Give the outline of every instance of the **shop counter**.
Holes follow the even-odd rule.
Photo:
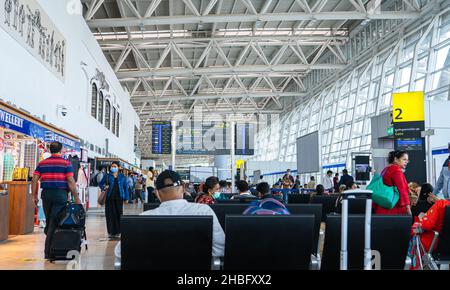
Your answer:
[[[35,207],[31,191],[31,183],[24,181],[13,181],[8,183],[9,195],[9,235],[22,235],[32,233],[34,230],[34,219]]]
[[[5,189],[0,189],[0,241],[6,240],[8,238],[9,230],[9,195],[7,190]]]

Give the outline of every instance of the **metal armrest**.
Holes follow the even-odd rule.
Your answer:
[[[412,266],[412,261],[410,257],[406,257],[405,263],[404,270],[410,270],[411,264]]]
[[[222,257],[212,257],[212,270],[221,270],[223,268],[223,264]]]
[[[439,236],[439,233],[436,231],[432,231],[434,232],[434,236],[428,253],[431,257],[434,249],[434,247],[435,245]]]
[[[121,259],[117,257],[115,257],[114,268],[116,270],[121,270]]]
[[[311,255],[311,260],[309,269],[312,270],[320,270],[320,254],[317,254],[317,256],[313,255]]]

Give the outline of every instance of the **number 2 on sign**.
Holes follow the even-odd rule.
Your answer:
[[[397,120],[403,120],[403,116],[402,118],[401,116],[403,112],[402,109],[398,108],[394,110],[399,113],[395,116],[396,121]]]

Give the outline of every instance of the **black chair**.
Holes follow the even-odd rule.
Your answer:
[[[242,204],[238,202],[233,204],[219,203],[208,205],[212,208],[216,215],[220,224],[225,231],[225,219],[226,215],[240,215],[247,209],[249,205],[247,204]]]
[[[322,223],[326,221],[326,216],[335,211],[337,197],[336,195],[332,196],[320,195],[315,195],[311,197],[311,199],[310,203],[313,204],[321,204],[322,206],[322,219],[321,217]]]
[[[320,204],[288,204],[287,207],[291,215],[302,215],[313,214],[315,218],[314,223],[313,249],[313,255],[317,255],[319,248],[318,240],[319,242],[320,231],[322,212],[322,205]]]
[[[351,214],[360,215],[364,215],[366,210],[366,198],[349,198],[348,201],[348,213]],[[341,212],[342,203],[339,203],[337,208],[336,211],[336,212],[340,214]],[[374,212],[372,208],[372,213]]]
[[[431,208],[432,204],[429,203],[425,200],[419,200],[416,205],[411,207],[412,215],[415,216],[419,216],[420,213],[425,213]]]
[[[224,270],[295,270],[308,269],[311,261],[313,233],[314,229],[314,215],[286,216],[233,216],[228,215],[226,218],[226,238],[225,245]]]
[[[257,200],[255,199],[248,199],[242,198],[244,199],[221,199],[215,200],[215,203],[222,204],[230,204],[245,203],[249,203],[254,200]]]
[[[288,204],[308,204],[310,201],[310,194],[289,194],[288,197]]]
[[[411,220],[411,216],[391,216],[373,215],[371,222],[371,249],[379,251],[381,256],[381,269],[391,269],[404,270],[410,238]],[[322,257],[321,270],[339,270],[340,266],[341,226],[341,215],[329,215],[327,218],[324,247]],[[360,215],[349,215],[348,226],[348,269],[352,270],[363,269],[364,245],[364,216]]]
[[[144,203],[144,211],[152,210],[159,207],[160,205],[160,203]]]
[[[212,266],[212,230],[213,220],[212,216],[122,216],[121,221],[121,270],[211,270]]]
[[[447,206],[445,210],[443,227],[440,233],[439,232],[439,237],[438,244],[436,249],[433,253],[434,261],[435,259],[436,264],[441,265],[450,265],[450,206]]]

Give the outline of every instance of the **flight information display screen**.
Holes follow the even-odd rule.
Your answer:
[[[230,124],[226,122],[205,122],[183,121],[177,123],[177,137],[176,154],[195,155],[229,155],[231,150],[230,141],[231,131]],[[254,148],[255,128],[254,124],[243,123],[241,124],[236,124],[235,131],[235,155],[254,155]]]
[[[172,147],[171,143],[172,137],[172,127],[170,121],[152,121],[152,154],[171,154]]]
[[[229,142],[228,138],[230,129],[228,124],[225,122],[202,122],[185,121],[177,123],[177,147],[176,152],[177,154],[198,155],[226,155],[230,153],[229,146],[228,147]]]

